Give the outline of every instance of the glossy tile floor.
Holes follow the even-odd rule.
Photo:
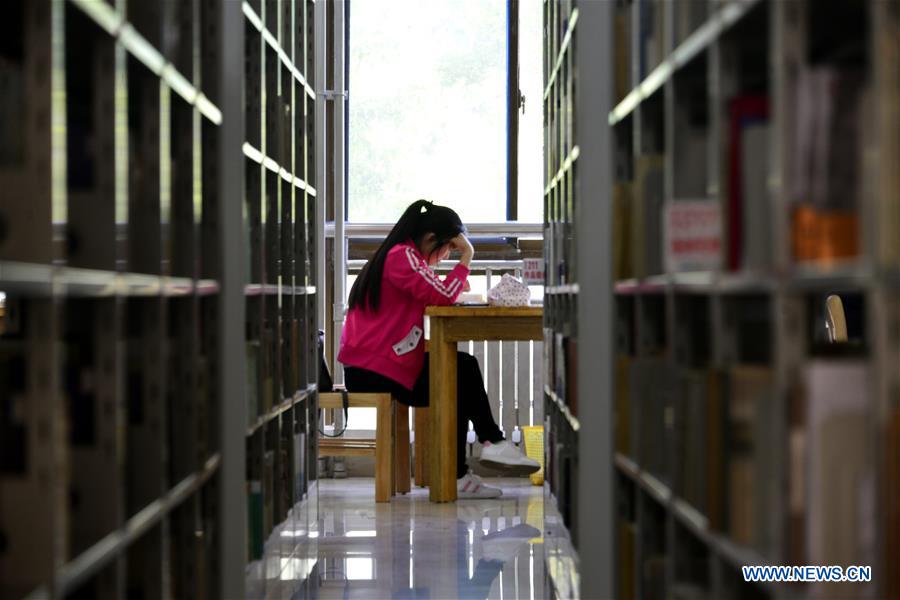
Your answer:
[[[296,524],[283,524],[272,538],[286,541],[267,545],[265,559],[248,569],[248,598],[330,598],[525,599],[549,598],[546,554],[552,551],[551,569],[556,577],[568,570],[559,559],[559,541],[545,536],[544,489],[530,485],[529,479],[487,479],[488,483],[502,487],[505,495],[501,499],[437,504],[429,502],[427,489],[415,488],[409,495],[395,497],[391,503],[375,504],[373,479],[319,480],[317,521],[307,529],[297,531]],[[548,510],[548,524],[556,520]],[[300,514],[304,509],[299,505],[294,509]]]

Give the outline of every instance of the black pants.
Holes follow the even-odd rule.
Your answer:
[[[495,422],[484,386],[482,375],[477,360],[467,353],[458,352],[457,369],[457,478],[466,475],[467,467],[465,462],[466,438],[469,420],[473,423],[476,434],[481,442],[498,442],[504,439],[504,435]],[[400,402],[409,406],[418,407],[429,406],[429,354],[426,353],[424,366],[412,390],[407,389],[395,381],[377,373],[364,369],[353,367],[345,367],[345,384],[348,392],[371,393],[384,393],[389,392]]]

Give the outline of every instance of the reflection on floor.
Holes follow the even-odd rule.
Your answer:
[[[295,506],[296,519],[280,526],[266,545],[266,558],[248,568],[247,597],[256,598],[298,599],[303,598],[350,598],[383,599],[507,598],[540,599],[550,596],[546,591],[543,488],[532,486],[527,479],[491,479],[489,483],[502,486],[505,495],[501,499],[437,504],[429,502],[427,489],[416,488],[409,495],[397,497],[390,503],[375,504],[373,479],[348,479],[344,480],[320,480],[318,491],[318,521],[314,524],[303,517],[316,511],[307,506]],[[297,527],[308,521],[309,527]]]
[[[254,600],[258,599],[297,600],[315,597],[318,581],[316,572],[318,563],[317,543],[319,534],[318,482],[312,482],[305,499],[290,509],[288,519],[275,527],[265,544],[263,559],[251,562],[247,567],[245,597]],[[225,594],[225,598],[238,598],[240,594]]]

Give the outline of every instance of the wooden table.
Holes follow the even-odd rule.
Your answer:
[[[429,322],[426,329],[429,348],[430,406],[428,412],[430,416],[429,439],[430,467],[428,477],[430,488],[430,499],[435,502],[454,502],[457,497],[456,477],[457,445],[457,343],[461,341],[526,341],[543,339],[543,307],[490,307],[448,306],[444,307],[429,307],[425,314]]]

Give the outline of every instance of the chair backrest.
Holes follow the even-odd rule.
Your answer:
[[[848,341],[847,325],[842,300],[838,295],[830,295],[826,300],[826,324],[828,339],[831,343],[843,343]]]

